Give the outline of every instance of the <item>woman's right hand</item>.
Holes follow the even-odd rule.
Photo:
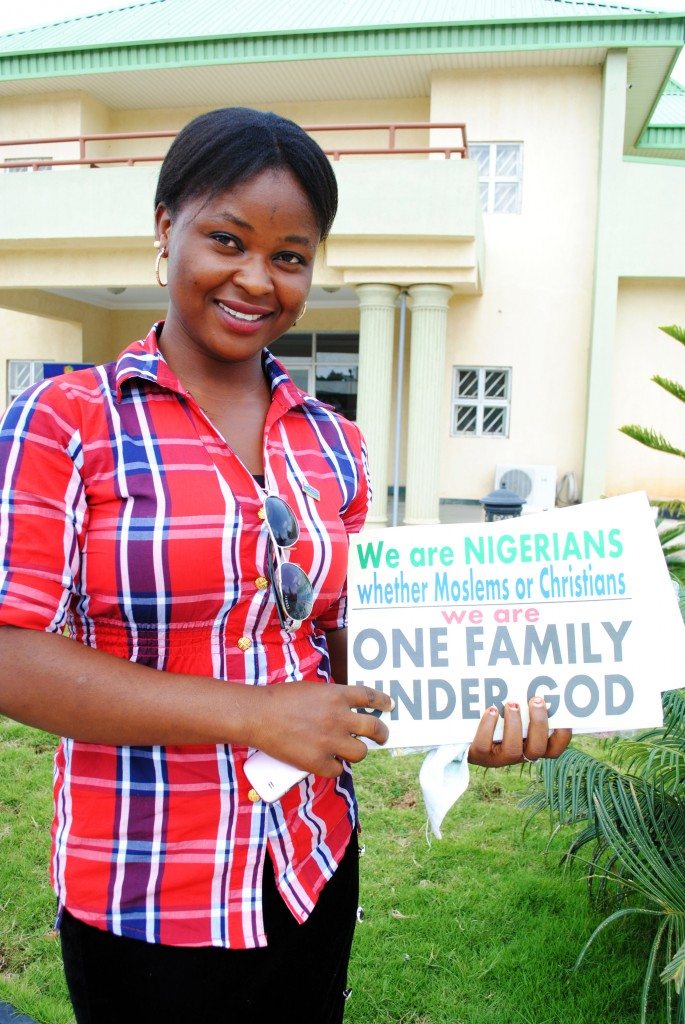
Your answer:
[[[29,725],[83,742],[121,746],[232,744],[256,747],[285,762],[326,777],[335,777],[343,771],[339,759],[360,761],[368,749],[357,736],[366,736],[381,744],[387,740],[387,727],[375,715],[391,709],[391,698],[371,688],[308,682],[286,683],[268,686],[252,686],[203,677],[164,672],[95,650],[60,635],[7,626],[0,628],[0,713]],[[369,709],[370,714],[355,714],[354,707]]]
[[[370,687],[330,685],[307,682],[298,682],[269,686],[257,691],[263,696],[251,744],[278,759],[314,774],[330,778],[338,777],[343,769],[342,761],[360,762],[369,750],[359,737],[363,736],[383,745],[388,737],[388,728],[376,715],[381,712],[392,710],[393,702],[389,696]],[[368,709],[367,713],[356,713],[355,708]]]

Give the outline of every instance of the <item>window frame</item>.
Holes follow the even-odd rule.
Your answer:
[[[470,142],[469,147],[470,151],[477,147],[489,147],[488,171],[485,175],[479,174],[478,178],[480,194],[482,199],[482,186],[487,184],[487,201],[483,206],[483,212],[489,214],[514,215],[520,215],[522,211],[523,173],[523,142],[511,140],[500,140],[495,142],[489,141]],[[497,173],[497,150],[498,146],[513,146],[518,148],[518,175],[502,175]],[[496,186],[503,183],[513,183],[517,184],[516,208],[512,210],[497,210],[495,204]]]
[[[46,364],[54,362],[56,360],[42,359],[20,359],[12,358],[6,360],[6,389],[7,407],[20,395],[30,387],[44,379],[44,373],[43,369]],[[31,377],[29,382],[20,386],[12,387],[12,367],[19,364],[27,364],[31,367],[29,375]],[[36,375],[36,368],[40,366],[40,374]]]
[[[508,439],[510,431],[512,382],[512,366],[478,366],[461,364],[452,366],[452,384],[450,410],[450,437],[467,438]],[[505,377],[505,398],[490,397],[485,394],[486,375],[488,372],[503,373]],[[500,408],[504,410],[503,428],[502,432],[483,431],[483,421],[486,408]],[[461,371],[473,372],[477,373],[477,390],[475,398],[458,394],[459,375]],[[476,408],[476,431],[457,430],[457,409],[461,408]]]
[[[310,341],[310,355],[306,356],[302,355],[290,356],[281,353],[277,345],[273,353],[284,365],[289,372],[298,369],[308,371],[309,386],[306,390],[313,396],[318,398],[316,391],[316,384],[319,354],[318,347],[319,340],[332,336],[339,337],[346,337],[357,341],[357,352],[345,354],[344,363],[357,368],[357,382],[358,380],[359,354],[359,332],[354,330],[325,330],[313,331],[295,330],[286,334],[280,340],[280,344],[287,344],[288,337],[292,335],[300,338],[308,337]],[[322,366],[326,364],[325,356],[330,354],[321,352]]]

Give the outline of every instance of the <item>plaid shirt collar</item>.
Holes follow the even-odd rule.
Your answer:
[[[132,343],[120,355],[116,362],[115,376],[117,399],[121,402],[123,385],[133,379],[144,380],[186,397],[187,390],[166,362],[159,348],[158,341],[164,322],[160,321],[153,325],[146,338]],[[272,401],[284,412],[295,407],[311,403],[312,399],[297,387],[289,376],[285,368],[266,348],[262,350],[262,365],[271,389]]]

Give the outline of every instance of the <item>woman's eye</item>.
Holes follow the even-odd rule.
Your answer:
[[[292,265],[306,265],[306,260],[302,255],[292,252],[283,252],[278,255],[277,259],[282,262]]]
[[[237,238],[230,234],[222,232],[214,232],[209,236],[223,246],[230,248],[240,249],[241,247]]]

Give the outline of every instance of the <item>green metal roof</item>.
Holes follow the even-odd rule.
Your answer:
[[[242,0],[231,3],[221,0],[151,0],[139,4],[0,36],[0,79],[12,80],[218,64],[242,64],[272,61],[556,49],[594,47],[682,47],[685,15],[653,12],[624,5],[556,0],[511,0],[504,19],[500,0],[338,0],[333,4],[328,0]]]
[[[680,156],[685,148],[685,87],[671,80],[664,91],[648,126],[642,135],[638,145],[638,150],[643,151],[647,150],[671,156]]]
[[[676,82],[671,80],[664,91],[651,119],[650,127],[685,127],[685,87]]]
[[[339,0],[331,4],[330,0],[262,0],[201,0],[149,0],[111,10],[65,20],[0,36],[0,52],[35,53],[53,50],[118,47],[165,41],[347,32],[362,32],[370,28],[385,30],[438,26],[499,25],[512,27],[518,23],[625,20],[673,18],[673,13],[616,3],[584,2],[580,0],[509,0],[504,16],[501,0]]]

